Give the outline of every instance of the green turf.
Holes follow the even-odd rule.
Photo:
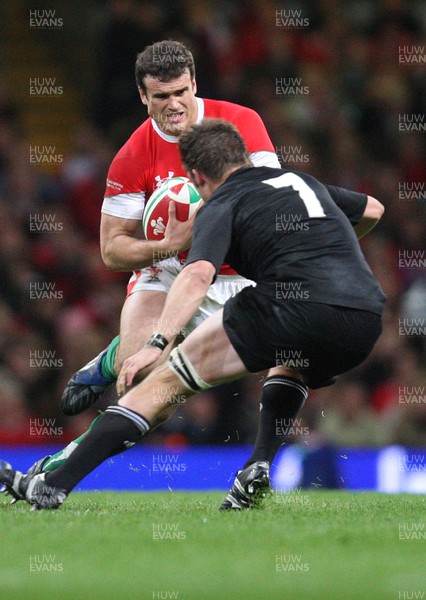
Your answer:
[[[180,600],[280,600],[381,600],[426,597],[426,499],[419,495],[352,494],[319,491],[269,497],[261,510],[238,513],[220,513],[216,510],[224,494],[180,493],[109,493],[73,494],[59,511],[31,512],[23,502],[11,507],[3,496],[0,500],[1,548],[0,575],[0,599],[141,600],[159,598],[176,598]]]

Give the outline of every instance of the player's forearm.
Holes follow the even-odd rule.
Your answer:
[[[364,236],[370,231],[371,231],[381,218],[384,212],[384,207],[379,201],[369,195],[367,198],[367,204],[363,215],[361,219],[358,224],[353,227],[355,231],[358,239],[362,238]]]
[[[168,251],[164,244],[163,240],[157,241],[150,241],[137,239],[126,235],[117,235],[112,239],[105,242],[101,247],[102,258],[106,266],[110,269],[116,271],[129,271],[145,267],[164,259],[176,255],[175,251]]]
[[[213,265],[202,268],[197,267],[197,263],[193,263],[184,269],[178,276],[174,282],[168,294],[163,312],[158,322],[157,330],[170,341],[174,339],[190,320],[194,315],[203,301],[212,282],[215,271]]]

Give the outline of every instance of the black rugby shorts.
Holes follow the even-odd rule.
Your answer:
[[[298,369],[309,387],[314,388],[323,387],[332,383],[334,377],[358,366],[370,353],[382,330],[381,315],[352,308],[302,301],[288,301],[276,300],[270,288],[259,286],[246,288],[226,302],[224,309],[223,324],[230,341],[249,372],[256,372],[273,367],[283,365]]]

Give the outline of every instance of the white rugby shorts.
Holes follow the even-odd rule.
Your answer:
[[[237,274],[233,275],[219,275],[210,287],[206,296],[203,302],[193,317],[181,332],[186,336],[210,316],[222,308],[226,301],[244,288],[255,283]],[[173,257],[159,262],[149,267],[144,268],[134,273],[128,284],[128,295],[143,291],[155,291],[168,293],[176,277],[182,271],[183,266],[177,258]]]

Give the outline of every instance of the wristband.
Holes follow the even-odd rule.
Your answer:
[[[166,348],[169,343],[169,342],[166,337],[164,337],[161,333],[157,332],[154,332],[144,347],[154,347],[160,349],[162,352]]]

